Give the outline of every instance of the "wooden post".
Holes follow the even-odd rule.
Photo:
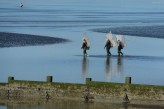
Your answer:
[[[131,77],[126,77],[125,80],[125,84],[131,84]]]
[[[86,84],[90,83],[92,80],[92,78],[86,78]]]
[[[14,79],[14,77],[9,76],[8,79],[8,83],[12,82]]]
[[[52,82],[53,80],[53,76],[47,76],[47,82]]]

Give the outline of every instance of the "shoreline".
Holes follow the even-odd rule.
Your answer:
[[[30,46],[41,46],[50,44],[54,44],[63,43],[70,42],[70,40],[56,37],[42,36],[38,35],[22,34],[16,33],[0,32],[0,48],[11,47],[15,47]]]

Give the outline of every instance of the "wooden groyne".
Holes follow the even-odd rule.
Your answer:
[[[16,98],[37,99],[49,99],[53,100],[58,99],[72,99],[83,100],[87,102],[91,101],[110,102],[124,102],[129,103],[135,101],[154,101],[159,103],[164,106],[164,86],[148,85],[135,84],[131,84],[132,78],[130,77],[126,77],[125,79],[125,83],[118,83],[104,82],[92,81],[92,78],[86,78],[86,82],[85,84],[65,83],[57,82],[53,82],[53,77],[51,76],[47,76],[47,80],[45,81],[35,81],[19,80],[15,80],[14,77],[8,77],[8,83],[0,83],[0,98],[7,99],[12,98]]]

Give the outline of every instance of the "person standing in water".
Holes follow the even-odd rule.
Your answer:
[[[118,47],[118,56],[120,56],[120,54],[123,55],[123,52],[122,54],[121,49],[123,49],[123,45],[121,41],[119,40],[117,41]]]
[[[104,47],[104,50],[106,47],[106,52],[108,57],[110,55],[111,57],[110,49],[112,46],[112,44],[110,40],[108,39],[107,38],[106,43]]]
[[[86,53],[87,47],[87,42],[85,38],[84,37],[83,42],[81,49],[83,49],[83,55],[86,56],[87,56],[87,51]]]
[[[83,56],[88,56],[87,51],[88,50],[90,49],[90,42],[87,35],[85,33],[84,36],[82,40],[83,40],[83,43],[81,49],[83,49]]]

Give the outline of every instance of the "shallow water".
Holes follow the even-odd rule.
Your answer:
[[[112,100],[114,101],[109,103],[104,101],[103,103],[102,101],[96,102],[91,101],[87,102],[87,103],[81,100],[68,100],[62,99],[50,100],[46,100],[40,99],[39,101],[31,100],[31,101],[19,99],[11,99],[7,101],[7,105],[5,107],[5,103],[1,102],[0,108],[3,109],[55,109],[53,108],[58,109],[110,109],[108,108],[113,109],[163,109],[163,108],[162,104],[161,106],[157,104],[153,105],[154,104],[144,103],[146,104],[140,103],[124,103],[120,103],[114,100]]]

